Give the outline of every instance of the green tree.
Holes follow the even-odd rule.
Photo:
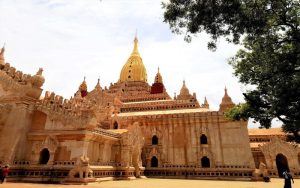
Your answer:
[[[299,0],[171,0],[167,3],[163,3],[164,15],[164,21],[168,23],[173,32],[180,34],[184,34],[187,41],[191,40],[193,34],[205,32],[210,35],[211,40],[208,44],[208,49],[215,50],[217,46],[216,41],[223,36],[226,40],[235,44],[240,44],[244,47],[228,62],[233,66],[236,75],[240,82],[251,87],[247,92],[243,93],[246,103],[237,106],[230,110],[227,114],[230,118],[237,120],[242,118],[245,119],[251,117],[260,123],[262,127],[270,128],[272,119],[277,118],[283,122],[283,130],[288,133],[291,133],[296,141],[300,142],[300,56],[300,4]]]

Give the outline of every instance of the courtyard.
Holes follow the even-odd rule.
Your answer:
[[[139,188],[137,187],[146,188],[190,188],[221,188],[219,187],[226,188],[282,188],[284,180],[277,178],[272,178],[271,182],[267,183],[263,182],[239,181],[231,181],[209,180],[193,180],[171,179],[152,179],[140,179],[128,181],[108,181],[86,185],[71,185],[49,184],[42,184],[20,183],[10,183],[10,182],[0,185],[1,188],[18,188],[16,187],[25,188],[77,188],[81,187],[88,188]],[[300,186],[300,179],[296,179],[294,184],[292,186],[295,188]]]

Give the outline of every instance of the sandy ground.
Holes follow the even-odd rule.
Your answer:
[[[272,178],[270,183],[260,182],[238,181],[225,181],[203,180],[189,180],[167,179],[140,179],[128,181],[108,181],[99,183],[95,183],[87,185],[65,185],[43,184],[17,183],[13,183],[7,182],[9,183],[0,184],[0,188],[221,188],[279,188],[283,188],[283,179],[278,179]],[[292,184],[293,188],[300,188],[300,179],[297,179],[293,185]]]

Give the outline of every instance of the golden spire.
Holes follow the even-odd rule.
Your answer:
[[[5,64],[4,51],[5,53],[5,42],[2,48],[1,47],[0,56],[0,64],[3,65]]]
[[[134,47],[131,55],[135,55],[140,56],[139,52],[138,51],[138,42],[137,35],[135,35],[134,42]]]
[[[132,52],[126,63],[123,67],[121,71],[120,76],[119,82],[134,81],[140,81],[147,82],[147,75],[145,67],[138,51],[138,41],[137,36],[135,36],[134,43],[134,47]]]

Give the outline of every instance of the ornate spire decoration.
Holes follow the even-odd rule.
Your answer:
[[[100,85],[100,78],[98,78],[97,85],[96,83],[95,90],[102,90],[101,86]]]
[[[232,108],[235,104],[233,103],[231,98],[228,94],[226,86],[225,85],[224,94],[224,95],[222,99],[222,102],[221,102],[219,111],[223,112],[230,108]]]
[[[202,107],[205,108],[209,109],[209,104],[205,95],[203,106],[202,104]]]
[[[158,66],[158,71],[155,77],[154,83],[163,83],[162,77],[159,71],[159,67]]]
[[[0,56],[0,65],[4,65],[5,63],[4,53],[5,51],[5,42],[2,48],[1,47]]]
[[[42,74],[43,70],[43,68],[39,68],[39,69],[36,74],[32,77],[32,84],[33,86],[38,88],[42,87],[45,81],[45,79]]]
[[[162,77],[159,71],[159,67],[158,66],[158,71],[155,77],[154,82],[151,87],[151,92],[149,93],[154,94],[161,93],[165,92],[165,86],[164,88]]]
[[[85,80],[86,78],[84,75],[84,79],[82,83],[80,84],[79,89],[80,92],[82,97],[85,97],[87,94],[87,85]]]
[[[134,47],[131,55],[135,55],[140,56],[138,49],[138,40],[137,35],[136,33],[134,40]]]
[[[180,92],[180,93],[177,97],[177,99],[181,100],[185,100],[190,99],[193,97],[189,92],[189,90],[186,86],[185,80],[183,80],[183,84],[181,89]]]
[[[189,90],[186,86],[185,80],[183,80],[183,85],[180,91],[180,95],[190,95]]]

